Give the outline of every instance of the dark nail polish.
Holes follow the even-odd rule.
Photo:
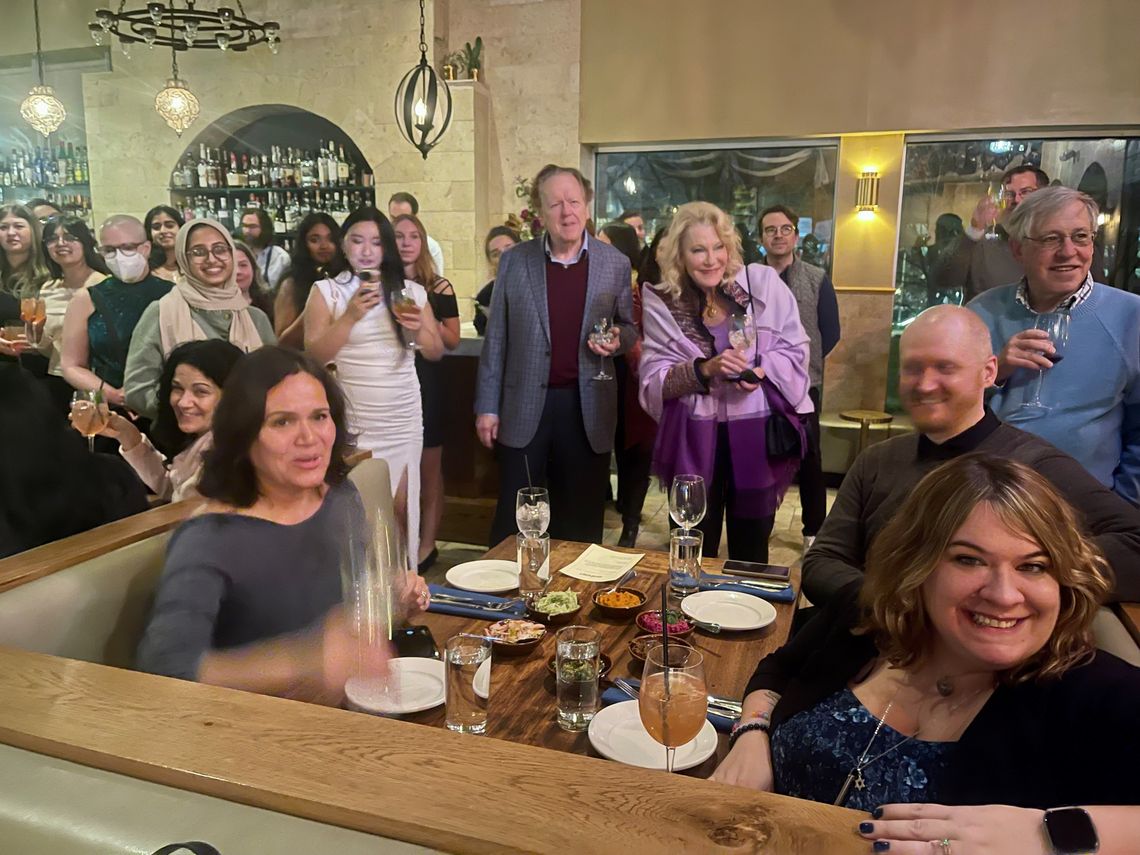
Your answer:
[[[863,834],[868,834],[872,833],[874,828],[873,823],[869,822],[861,822],[859,826],[859,832]]]
[[[890,846],[889,841],[882,840],[874,841],[873,847],[873,851],[878,852],[885,852],[889,850]]]
[[[881,819],[883,814],[883,807],[876,807],[871,811],[871,815],[873,819]]]

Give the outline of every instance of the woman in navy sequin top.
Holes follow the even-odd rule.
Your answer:
[[[1077,515],[1039,474],[1014,462],[971,453],[948,462],[927,476],[871,545],[863,588],[845,590],[790,642],[760,663],[747,689],[741,725],[766,724],[740,732],[713,780],[871,811],[873,818],[858,829],[878,851],[1049,852],[1041,826],[1045,809],[1085,804],[1100,837],[1102,852],[1124,852],[1140,835],[1140,807],[1103,807],[1140,804],[1140,743],[1133,731],[1140,714],[1140,670],[1092,647],[1091,625],[1108,587],[1106,560],[1084,534]]]

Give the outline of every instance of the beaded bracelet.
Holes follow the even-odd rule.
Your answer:
[[[770,734],[770,730],[769,725],[765,722],[754,721],[749,723],[737,723],[732,729],[729,740],[729,749],[733,747],[740,736],[748,732],[757,731]]]

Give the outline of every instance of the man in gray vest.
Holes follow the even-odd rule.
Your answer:
[[[826,516],[826,487],[822,473],[819,420],[824,358],[834,349],[840,338],[840,325],[837,301],[834,288],[826,271],[796,257],[798,234],[798,217],[784,205],[774,205],[763,210],[759,217],[759,230],[768,265],[775,269],[797,300],[801,322],[810,340],[809,392],[814,408],[810,416],[809,445],[798,475],[803,526],[804,552],[809,548]]]

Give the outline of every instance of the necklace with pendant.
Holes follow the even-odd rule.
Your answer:
[[[858,790],[866,789],[866,783],[862,773],[867,767],[890,754],[905,744],[918,736],[918,730],[913,734],[906,737],[886,750],[868,759],[869,754],[881,730],[884,725],[898,693],[898,688],[888,703],[873,732],[871,739],[845,779],[833,804],[840,807],[845,803],[852,785]]]

